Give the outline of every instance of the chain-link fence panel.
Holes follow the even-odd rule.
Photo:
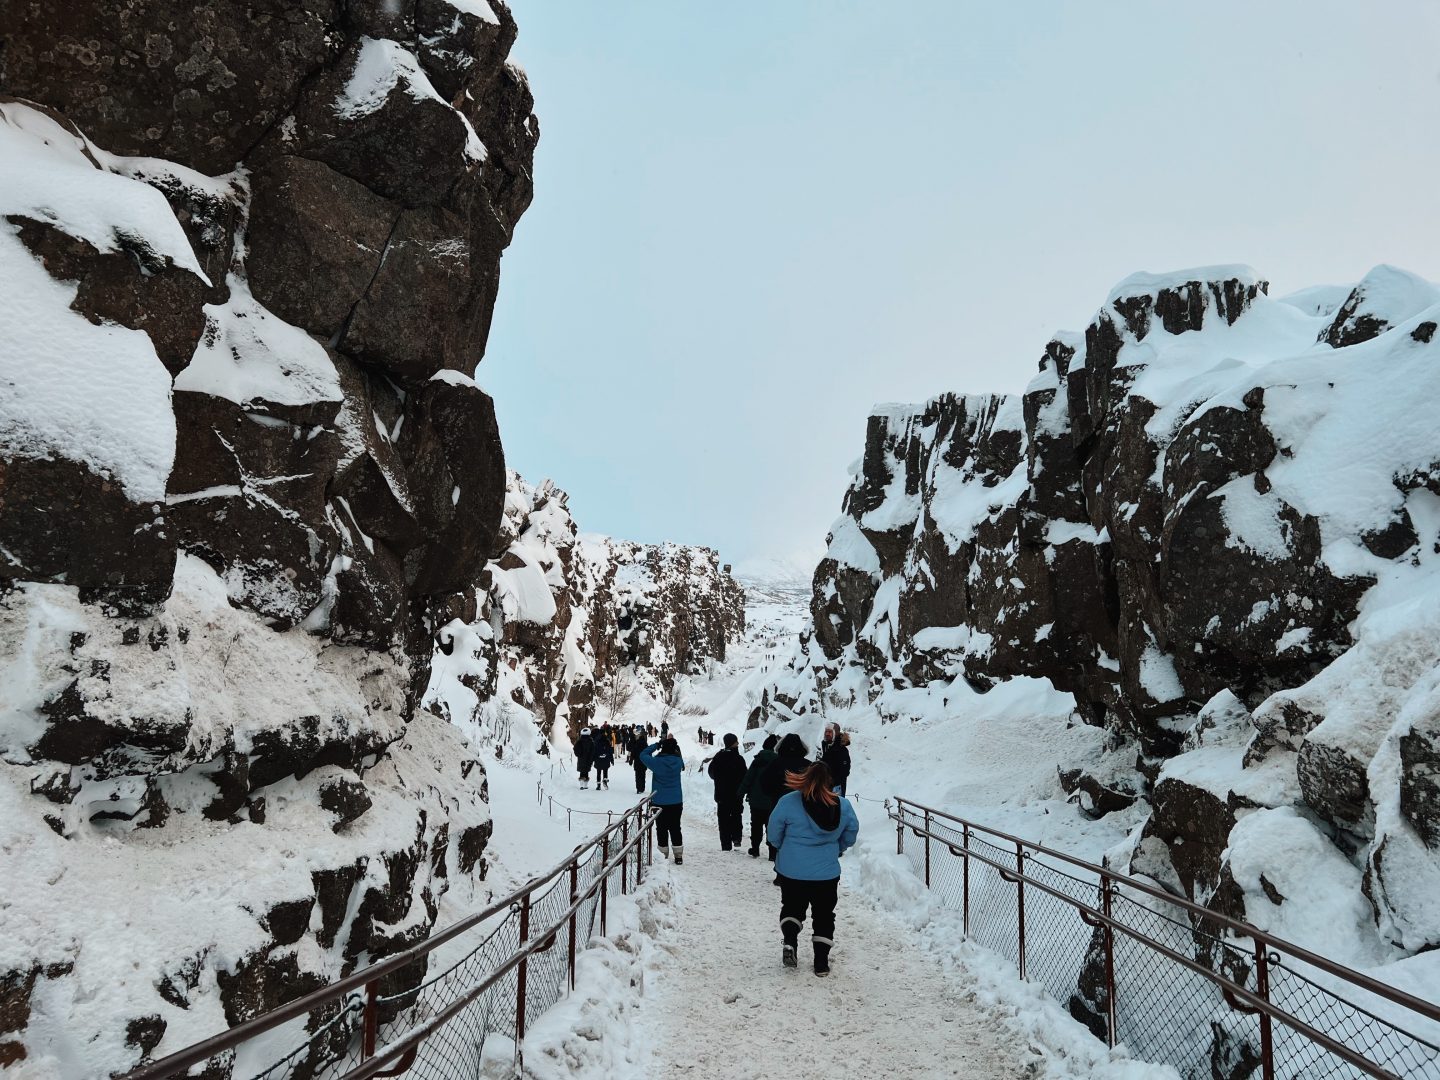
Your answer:
[[[1098,1038],[1122,1045],[1137,1058],[1170,1064],[1185,1078],[1241,1080],[1378,1076],[1440,1080],[1440,1009],[1185,900],[1168,898],[1152,886],[939,812],[895,799],[891,812],[900,846],[913,869],[942,904],[963,911],[969,938],[1014,962],[1024,976],[1041,984]]]
[[[133,1073],[126,1080],[165,1080],[182,1077],[234,1080],[340,1080],[357,1075],[396,1071],[413,1080],[456,1080],[479,1077],[487,1041],[498,1034],[514,1042],[517,1054],[526,1029],[570,990],[577,956],[600,929],[610,902],[640,887],[649,853],[646,839],[655,817],[646,801],[622,815],[603,833],[578,847],[570,860],[488,909],[391,958],[346,979],[308,998]],[[385,1048],[411,1045],[404,1054]]]

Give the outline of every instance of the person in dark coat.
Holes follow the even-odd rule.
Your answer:
[[[683,840],[681,828],[681,819],[683,812],[683,783],[684,763],[679,746],[674,738],[666,737],[656,744],[641,751],[640,757],[645,767],[654,773],[653,792],[653,805],[660,811],[656,824],[662,855],[668,857],[672,849],[676,865],[683,865]]]
[[[841,874],[840,858],[855,842],[858,835],[858,819],[849,802],[834,792],[834,781],[824,761],[811,764],[803,776],[792,777],[790,784],[795,789],[778,800],[768,823],[769,836],[779,849],[776,868],[782,891],[781,925],[783,941],[782,960],[784,967],[796,967],[799,935],[809,909],[813,929],[814,971],[817,976],[829,975],[829,956],[833,942],[839,879]]]
[[[582,728],[580,738],[575,745],[575,753],[581,789],[588,789],[589,783],[589,773],[594,760],[596,748],[595,740],[590,728]]]
[[[638,726],[631,731],[627,747],[629,755],[629,760],[634,770],[636,789],[637,794],[643,794],[645,790],[646,774],[646,768],[639,755],[647,746],[644,729]]]
[[[615,750],[611,740],[611,733],[607,730],[602,730],[599,737],[596,741],[594,761],[596,772],[596,780],[597,790],[602,788],[608,789],[608,773],[614,761]]]
[[[724,747],[711,759],[707,772],[713,782],[722,851],[738,850],[743,842],[743,797],[740,792],[747,773],[747,766],[738,746],[738,737],[732,733],[724,735]]]
[[[841,731],[840,726],[832,723],[827,725],[824,739],[820,750],[819,759],[827,764],[837,789],[843,797],[846,793],[847,782],[851,769],[851,759],[848,747],[850,740],[849,736]]]
[[[751,857],[758,858],[760,841],[765,835],[766,824],[774,804],[762,788],[761,779],[770,765],[778,757],[775,748],[779,740],[777,735],[770,733],[749,767],[741,787],[741,795],[748,801],[750,808],[750,840],[749,853]],[[776,859],[776,849],[767,843],[770,862]]]
[[[800,737],[792,733],[782,737],[776,749],[776,758],[768,766],[760,779],[761,790],[772,806],[791,790],[787,782],[787,773],[804,774],[811,763],[809,759],[809,749]]]

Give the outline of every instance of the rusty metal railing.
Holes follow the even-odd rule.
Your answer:
[[[486,1037],[499,1034],[513,1039],[517,1060],[529,1021],[554,1004],[574,982],[576,957],[597,926],[606,933],[610,895],[637,889],[653,856],[653,810],[648,796],[599,833],[578,846],[567,859],[478,912],[419,943],[318,990],[128,1074],[121,1080],[176,1080],[183,1077],[226,1077],[235,1080],[355,1080],[403,1075],[414,1080],[444,1080],[478,1073]],[[443,959],[442,971],[429,975],[431,959]]]
[[[961,911],[965,936],[1012,959],[1023,978],[1039,982],[1096,1036],[1143,1059],[1173,1065],[1184,1077],[1270,1080],[1333,1077],[1375,1077],[1383,1080],[1440,1079],[1440,1006],[1139,879],[904,798],[895,798],[887,812],[896,825],[898,852],[907,856],[930,890]],[[906,832],[922,840],[906,850]]]

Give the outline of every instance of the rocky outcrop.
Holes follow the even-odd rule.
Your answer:
[[[766,696],[781,717],[822,710],[837,691],[861,688],[885,720],[906,716],[907,702],[936,699],[957,679],[981,694],[1010,679],[1042,679],[1074,696],[1074,717],[1104,729],[1105,758],[1059,768],[1056,787],[1093,818],[1141,803],[1149,811],[1126,866],[1217,910],[1283,930],[1296,905],[1348,897],[1362,907],[1369,927],[1345,922],[1336,939],[1363,963],[1440,945],[1440,910],[1426,894],[1440,886],[1434,709],[1440,496],[1429,410],[1440,404],[1435,336],[1440,290],[1408,273],[1380,266],[1347,293],[1316,289],[1278,302],[1248,268],[1221,267],[1167,275],[1137,275],[1119,284],[1082,334],[1059,334],[1044,348],[1037,376],[1021,396],[941,396],[919,406],[878,408],[814,583],[813,631]],[[1097,1015],[1095,985],[1080,985],[1074,1007],[1088,1019]]]
[[[546,739],[574,739],[591,720],[612,720],[614,680],[631,679],[659,700],[668,697],[681,676],[700,674],[709,662],[725,660],[728,648],[743,636],[746,621],[745,594],[712,549],[669,544],[645,545],[580,532],[569,511],[567,494],[548,480],[533,486],[511,472],[500,538],[504,552],[485,568],[480,588],[441,630],[446,655],[437,658],[426,700],[433,710],[474,733],[476,741],[504,745],[509,737],[501,732],[515,716],[536,726]]]
[[[0,639],[10,691],[0,716],[0,794],[8,880],[66,886],[7,894],[0,982],[14,998],[0,1043],[6,1063],[61,1058],[86,1075],[109,1075],[244,1018],[427,935],[444,891],[482,889],[489,824],[483,768],[457,730],[420,708],[440,628],[473,597],[499,554],[507,478],[493,404],[471,379],[486,345],[502,253],[529,201],[537,128],[524,75],[505,61],[517,29],[503,2],[427,0],[398,5],[326,0],[296,4],[16,2],[0,11],[0,282],[0,340]],[[118,980],[84,941],[123,910],[107,949],[128,967]]]

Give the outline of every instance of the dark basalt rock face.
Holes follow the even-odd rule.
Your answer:
[[[558,724],[573,739],[586,724],[622,720],[613,714],[617,685],[635,684],[678,712],[683,703],[673,696],[680,676],[701,674],[709,663],[724,660],[730,645],[743,637],[746,595],[712,549],[671,544],[647,545],[591,535],[582,539],[568,508],[568,495],[548,480],[534,486],[512,472],[497,542],[504,554],[489,563],[482,576],[483,591],[446,613],[453,621],[441,630],[450,676],[476,699],[476,709],[495,705],[550,737]],[[450,714],[459,697],[440,692],[427,704],[456,722],[475,718]]]
[[[1212,407],[1165,427],[1158,405],[1130,389],[1142,367],[1121,358],[1159,331],[1173,336],[1236,322],[1265,290],[1264,282],[1238,278],[1135,288],[1112,299],[1082,336],[1061,336],[1047,345],[1036,381],[1020,399],[946,395],[912,411],[896,410],[871,417],[862,467],[846,497],[844,511],[863,538],[864,557],[821,562],[815,579],[815,634],[826,655],[838,661],[850,646],[876,675],[896,661],[919,683],[960,668],[977,686],[1016,676],[1041,677],[1074,694],[1080,717],[1139,740],[1148,756],[1169,757],[1180,743],[1170,718],[1193,713],[1220,690],[1230,689],[1255,706],[1272,692],[1304,681],[1350,644],[1347,627],[1371,578],[1338,578],[1321,560],[1319,524],[1271,494],[1265,472],[1278,450],[1265,424],[1263,388],[1246,395],[1242,408]],[[1284,549],[1260,552],[1236,540],[1227,516],[1230,501],[1262,502]],[[857,640],[883,581],[900,578],[898,616],[886,642]],[[961,523],[946,518],[952,492],[963,486],[988,503]],[[1277,647],[1286,633],[1301,624],[1310,630],[1305,651]],[[969,632],[964,647],[952,647],[930,628],[963,627]]]
[[[0,7],[0,103],[4,124],[104,185],[117,215],[112,237],[56,213],[0,206],[0,237],[74,295],[64,316],[128,334],[159,390],[148,423],[175,447],[149,488],[78,452],[66,437],[0,442],[0,648],[15,656],[25,640],[32,676],[0,734],[3,781],[23,793],[41,861],[9,872],[49,874],[45,860],[82,860],[90,846],[183,826],[201,864],[244,868],[245,859],[295,860],[285,836],[323,838],[274,894],[243,887],[191,911],[197,926],[230,936],[224,962],[202,932],[185,956],[153,956],[153,985],[65,1018],[70,1027],[97,1024],[85,1068],[101,1076],[173,1050],[174,1014],[212,993],[232,1024],[428,935],[445,889],[480,881],[490,832],[483,769],[448,726],[419,708],[440,626],[474,603],[488,560],[499,555],[507,473],[493,403],[471,380],[485,349],[503,252],[529,202],[537,126],[525,77],[505,62],[517,28],[503,2],[455,7],[442,0],[228,4],[18,0]],[[0,1063],[32,1055],[31,998],[36,978],[69,978],[61,914],[8,910],[7,934],[57,920],[63,932],[35,934],[36,967],[0,975]],[[149,887],[162,896],[176,863],[159,864]],[[423,978],[422,968],[398,973],[395,990]]]
[[[1131,814],[1135,838],[1116,864],[1229,917],[1264,919],[1274,908],[1309,903],[1308,882],[1276,855],[1282,834],[1316,875],[1369,899],[1376,946],[1402,956],[1440,946],[1430,895],[1440,884],[1440,745],[1428,697],[1440,651],[1423,607],[1436,537],[1434,449],[1412,417],[1393,410],[1380,420],[1374,403],[1433,393],[1437,288],[1400,270],[1378,266],[1341,301],[1326,290],[1279,302],[1244,268],[1128,279],[1112,293],[1083,334],[1060,334],[1045,347],[1037,376],[1021,396],[944,395],[916,407],[885,406],[869,419],[862,455],[813,581],[813,630],[764,696],[753,721],[822,711],[827,695],[863,686],[882,720],[904,720],[911,701],[948,705],[957,682],[966,701],[1020,676],[1041,679],[1074,696],[1073,719],[1105,729],[1098,756],[1059,764],[1055,787],[1086,815]],[[1103,959],[1093,942],[1069,1008],[1094,1031],[1105,1032]],[[1248,1076],[1259,1050],[1217,1025],[1210,1054],[1216,1076]]]

